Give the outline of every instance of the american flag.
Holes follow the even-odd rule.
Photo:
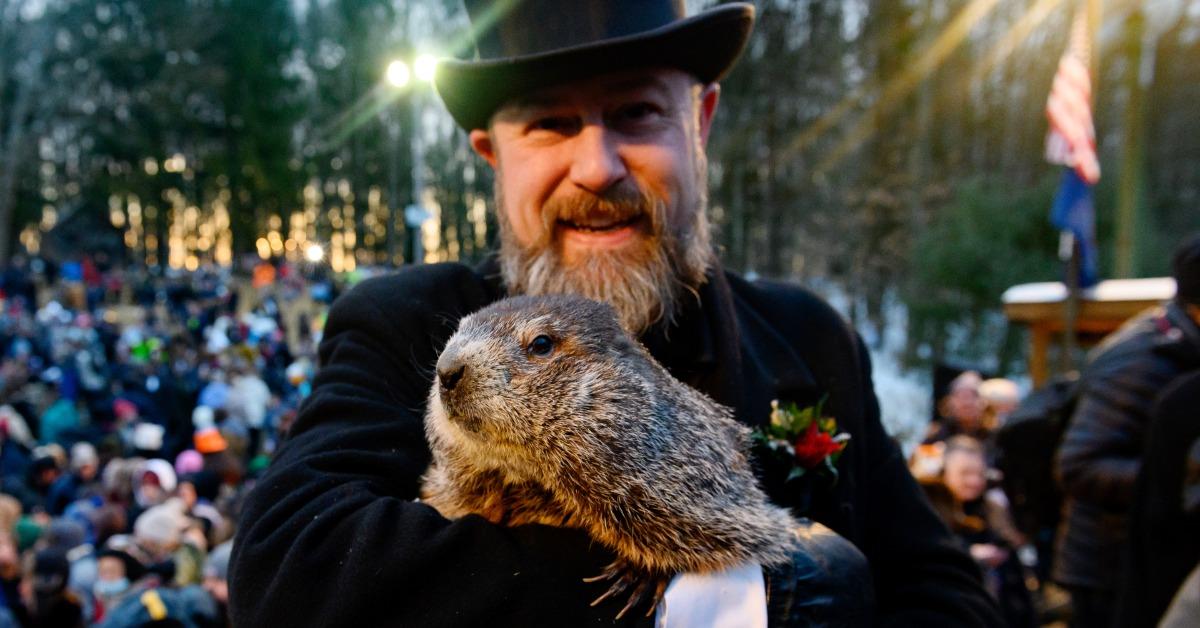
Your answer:
[[[1089,185],[1097,183],[1100,177],[1100,167],[1096,151],[1095,135],[1091,109],[1091,83],[1089,71],[1090,51],[1088,28],[1088,18],[1086,10],[1077,10],[1074,17],[1068,49],[1061,58],[1046,106],[1049,128],[1046,140],[1046,157],[1049,162],[1074,168],[1079,177]]]

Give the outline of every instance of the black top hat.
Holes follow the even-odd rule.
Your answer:
[[[510,98],[546,87],[594,75],[642,67],[665,66],[687,71],[704,84],[718,80],[730,70],[746,45],[754,19],[754,6],[744,3],[727,3],[686,18],[682,0],[465,0],[478,58],[471,60],[445,60],[439,65],[435,79],[437,89],[451,115],[466,130],[486,127],[492,114]]]

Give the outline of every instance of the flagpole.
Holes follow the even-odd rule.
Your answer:
[[[1064,281],[1067,291],[1064,307],[1064,323],[1062,353],[1060,357],[1060,373],[1065,374],[1070,373],[1076,369],[1075,357],[1077,350],[1077,324],[1080,301],[1080,247],[1079,243],[1072,233],[1065,230],[1062,234],[1063,242],[1061,248],[1065,254],[1066,268],[1066,275]]]
[[[1065,280],[1066,296],[1064,303],[1064,321],[1062,351],[1060,358],[1060,371],[1065,374],[1076,370],[1075,358],[1078,348],[1077,326],[1081,300],[1080,276],[1082,264],[1081,255],[1081,243],[1072,231],[1062,231],[1060,245],[1060,257],[1066,264]],[[1086,60],[1090,90],[1094,90],[1098,79],[1097,73],[1099,52],[1099,46],[1097,36],[1100,24],[1101,0],[1081,0],[1076,7],[1076,11],[1084,10],[1087,48]]]

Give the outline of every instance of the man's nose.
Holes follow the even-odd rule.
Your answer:
[[[627,176],[628,172],[624,162],[619,154],[611,133],[601,124],[587,124],[582,129],[576,139],[575,153],[570,174],[571,181],[581,188],[600,195]]]

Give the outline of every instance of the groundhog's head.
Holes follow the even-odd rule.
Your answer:
[[[641,347],[621,328],[614,310],[609,305],[574,296],[542,296],[505,299],[464,318],[439,357],[429,403],[428,427],[432,438],[479,459],[494,457],[497,465],[510,466],[521,462],[511,458],[538,446],[582,436],[577,431],[585,429],[591,415],[620,395],[637,364],[643,362]]]

